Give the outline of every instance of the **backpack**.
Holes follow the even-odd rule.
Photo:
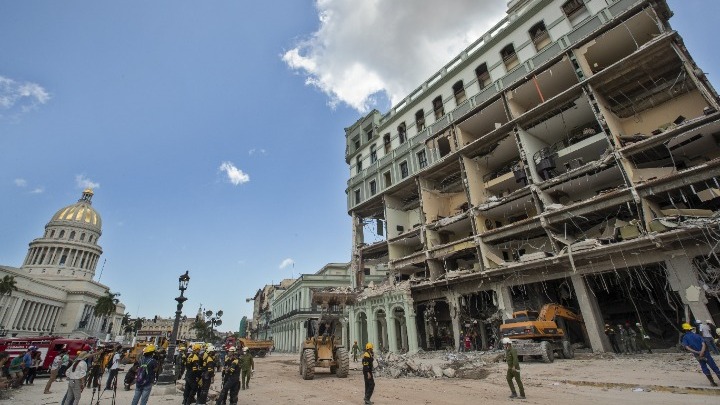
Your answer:
[[[135,381],[137,386],[142,386],[146,385],[149,381],[149,377],[148,366],[152,359],[147,359],[149,360],[142,359],[139,364],[139,366],[136,373],[136,377]]]

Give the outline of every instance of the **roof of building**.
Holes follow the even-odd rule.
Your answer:
[[[78,223],[85,226],[89,226],[95,228],[100,231],[102,223],[101,218],[97,211],[93,208],[91,200],[93,195],[93,190],[88,188],[83,191],[82,196],[76,203],[62,208],[55,213],[48,225],[59,225],[63,223],[70,222],[70,226],[73,223]]]

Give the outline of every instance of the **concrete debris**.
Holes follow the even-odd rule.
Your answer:
[[[498,362],[505,357],[503,351],[471,352],[437,351],[427,352],[421,351],[412,355],[388,353],[385,357],[378,355],[378,366],[376,370],[379,375],[395,379],[402,377],[445,378],[482,379],[490,375],[489,364]]]

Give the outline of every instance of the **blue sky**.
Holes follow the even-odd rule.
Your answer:
[[[505,0],[451,0],[439,9],[431,0],[358,2],[334,0],[219,1],[211,2],[167,1],[140,2],[48,1],[4,1],[0,1],[0,264],[20,266],[31,240],[40,236],[47,221],[61,207],[75,202],[86,185],[95,185],[94,205],[104,220],[101,244],[107,261],[101,281],[117,291],[133,316],[173,315],[177,276],[189,269],[191,278],[185,312],[194,313],[200,304],[211,310],[224,309],[226,322],[221,329],[236,329],[243,314],[251,316],[252,304],[244,301],[264,285],[300,273],[313,273],[327,263],[349,261],[351,231],[344,191],[349,172],[344,160],[344,131],[369,107],[386,111],[390,101],[406,94],[503,16]],[[717,87],[720,63],[707,29],[720,13],[720,2],[700,0],[671,0],[673,27],[681,32],[692,54]]]

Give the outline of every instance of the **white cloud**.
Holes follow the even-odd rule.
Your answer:
[[[306,39],[300,41],[291,49],[283,54],[282,58],[290,67],[306,76],[306,84],[316,87],[328,95],[331,107],[343,102],[363,113],[377,106],[375,95],[383,92],[394,105],[500,20],[506,12],[506,0],[447,0],[441,3],[430,0],[414,0],[410,2],[387,0],[363,1],[333,0],[315,0],[321,27]]]
[[[100,187],[100,184],[91,180],[84,175],[77,175],[75,176],[76,186],[79,188],[85,189],[89,188],[91,189],[95,189]]]
[[[50,95],[43,87],[38,84],[30,82],[20,82],[0,75],[0,118],[2,111],[8,111],[12,113],[29,111],[35,108],[39,105],[47,103],[50,99]]]
[[[286,258],[280,263],[279,268],[280,269],[284,269],[291,266],[294,266],[294,260],[290,258]]]
[[[36,187],[30,192],[33,194],[40,194],[44,192],[44,188],[42,187]]]
[[[266,155],[266,150],[261,148],[260,149],[252,148],[254,149],[250,149],[248,152],[249,155],[252,156],[256,154],[261,155]]]
[[[27,182],[26,180],[21,178],[18,178],[14,180],[15,185],[18,187],[25,187],[27,186]]]
[[[232,162],[224,162],[220,165],[219,170],[225,173],[228,179],[232,184],[237,185],[246,183],[250,181],[249,175],[245,173],[240,169],[235,166]]]

